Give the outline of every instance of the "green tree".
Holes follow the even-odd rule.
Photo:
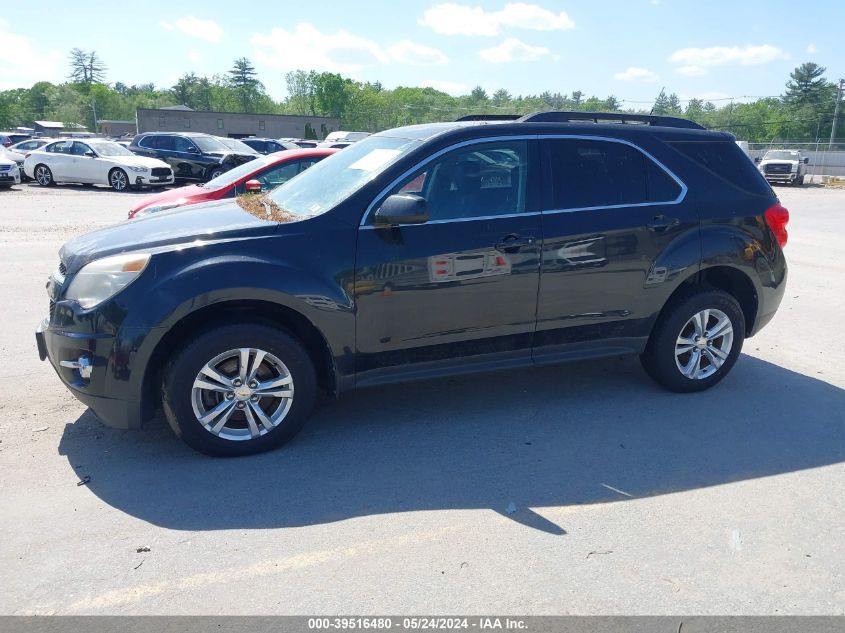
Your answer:
[[[312,81],[314,93],[319,114],[326,115],[339,118],[343,116],[347,107],[349,102],[349,98],[345,88],[346,81],[338,74],[323,72],[313,77]]]
[[[825,68],[812,62],[806,62],[795,68],[790,74],[790,78],[786,85],[786,90],[783,99],[786,104],[795,109],[807,106],[817,107],[823,104],[827,105],[828,101],[831,96],[831,84],[824,79]]]
[[[257,72],[251,62],[246,58],[239,58],[234,60],[232,68],[228,71],[227,80],[228,84],[234,91],[238,106],[245,112],[255,112],[258,105],[264,95],[264,85],[257,77]]]
[[[511,95],[506,89],[502,88],[494,92],[492,99],[494,105],[502,107],[507,105],[511,100]]]
[[[486,102],[489,98],[485,90],[480,86],[476,86],[471,92],[470,96],[473,102]]]
[[[86,84],[99,83],[103,83],[105,79],[105,73],[108,67],[102,62],[95,50],[87,51],[77,48],[73,48],[69,54],[70,73],[68,78],[77,83]]]

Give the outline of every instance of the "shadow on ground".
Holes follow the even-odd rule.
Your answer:
[[[274,528],[319,524],[367,515],[420,510],[490,508],[528,526],[554,534],[565,534],[565,529],[550,522],[529,508],[625,500],[780,474],[845,461],[845,391],[821,381],[744,355],[729,378],[708,393],[680,395],[660,390],[643,376],[635,359],[616,359],[367,389],[324,404],[298,438],[279,451],[243,459],[212,459],[193,452],[176,439],[160,419],[140,433],[104,429],[90,412],[66,426],[59,448],[79,475],[90,475],[89,490],[114,508],[162,527],[183,530]],[[506,513],[512,501],[518,510]]]

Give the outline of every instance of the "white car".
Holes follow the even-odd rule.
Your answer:
[[[16,184],[20,184],[20,172],[16,162],[13,160],[0,156],[0,188],[9,188]]]
[[[138,156],[116,142],[100,139],[65,139],[50,143],[28,154],[24,162],[24,173],[44,187],[61,182],[110,185],[115,191],[123,191],[131,187],[151,186],[155,187],[168,185],[174,182],[173,170],[163,161],[148,157]]]

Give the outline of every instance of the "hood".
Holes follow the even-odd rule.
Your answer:
[[[152,168],[169,167],[169,165],[163,161],[158,159],[144,156],[136,155],[126,156],[102,157],[130,166],[140,166]]]
[[[189,200],[193,198],[202,197],[211,191],[197,185],[189,185],[172,189],[166,190],[145,198],[133,206],[131,210],[133,213],[145,208],[174,202],[182,199]]]
[[[235,151],[224,151],[220,150],[220,151],[207,152],[208,155],[220,157],[222,163],[228,163],[238,165],[258,158],[262,154],[254,153],[249,154]]]
[[[278,224],[258,219],[243,210],[231,200],[183,207],[124,222],[80,236],[64,244],[60,252],[60,256],[69,273],[74,273],[91,261],[108,256],[131,251],[146,252],[179,246],[186,246],[201,242],[206,244],[246,237],[253,237],[275,232]]]

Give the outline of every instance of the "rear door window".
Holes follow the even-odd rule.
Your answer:
[[[570,138],[547,140],[548,155],[551,167],[553,209],[575,209],[673,202],[678,198],[682,187],[660,166],[638,149],[628,144],[612,141]]]

